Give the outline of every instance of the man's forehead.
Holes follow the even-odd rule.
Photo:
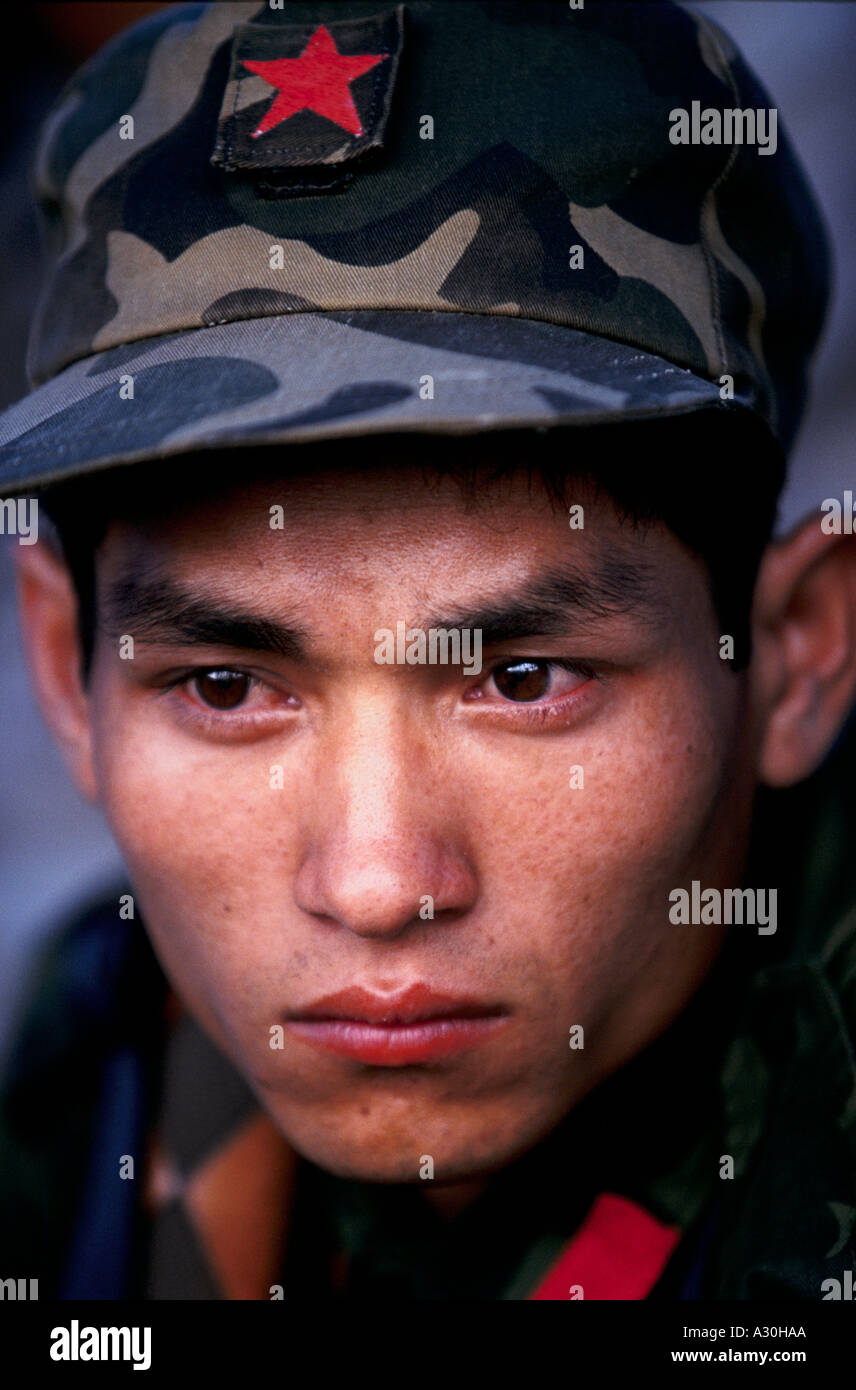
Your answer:
[[[539,478],[519,472],[499,478],[426,475],[420,468],[339,470],[316,475],[255,479],[170,505],[170,499],[152,498],[152,510],[108,528],[103,568],[110,579],[137,574],[216,592],[233,583],[251,583],[261,589],[310,588],[316,592],[328,585],[341,593],[351,584],[415,590],[454,602],[479,601],[494,588],[510,590],[528,578],[564,571],[592,579],[624,569],[651,568],[653,556],[663,559],[651,528],[623,524],[610,499],[582,486],[571,490],[579,500],[568,506],[559,503]]]
[[[306,648],[316,627],[326,627],[329,613],[364,610],[380,620],[382,608],[434,627],[475,628],[485,631],[485,641],[515,640],[531,633],[557,637],[573,628],[629,617],[646,625],[667,623],[673,606],[675,541],[660,527],[665,555],[653,529],[622,526],[607,499],[589,494],[586,503],[558,509],[546,493],[518,478],[498,481],[488,494],[461,490],[453,479],[394,479],[395,487],[387,490],[388,477],[340,473],[335,477],[296,479],[291,493],[286,482],[259,481],[185,511],[155,528],[126,526],[111,539],[101,583],[106,623],[157,641],[216,639],[218,634],[232,645],[254,645],[260,638],[284,653]]]
[[[271,505],[281,504],[288,518],[319,526],[382,516],[392,525],[399,516],[403,521],[416,509],[448,518],[490,516],[519,511],[521,504],[532,517],[551,517],[564,508],[538,474],[505,459],[501,473],[478,455],[485,452],[482,442],[474,446],[475,457],[471,468],[444,468],[439,457],[437,471],[404,458],[396,464],[359,467],[338,467],[246,476],[236,466],[233,477],[218,476],[213,485],[200,481],[163,487],[161,474],[150,491],[142,484],[137,488],[138,506],[124,504],[122,514],[131,525],[145,530],[212,527],[238,519],[250,525],[267,514]],[[574,489],[591,495],[591,486],[581,481]],[[458,445],[449,448],[459,458]]]
[[[527,545],[576,543],[577,552],[609,537],[614,545],[635,547],[648,529],[628,525],[607,493],[584,475],[551,488],[535,470],[505,465],[501,474],[480,463],[465,475],[457,471],[430,471],[404,461],[399,467],[345,468],[220,482],[215,488],[174,491],[156,489],[140,495],[140,505],[123,504],[120,523],[109,528],[122,545],[140,554],[168,546],[171,552],[200,552],[209,547],[225,548],[235,560],[261,546],[267,550],[286,537],[289,543],[324,544],[326,537],[337,546],[370,536],[373,546],[415,549],[441,539],[493,545],[496,537],[506,536],[522,552]]]

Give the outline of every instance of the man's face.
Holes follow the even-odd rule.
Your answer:
[[[697,989],[722,943],[718,928],[671,924],[669,892],[698,878],[706,888],[739,884],[755,779],[743,683],[719,657],[719,634],[703,566],[664,528],[623,525],[608,500],[586,496],[583,529],[524,478],[484,486],[469,505],[457,483],[404,468],[257,484],[151,525],[112,524],[98,560],[99,633],[89,697],[100,799],[128,863],[139,906],[165,970],[192,1013],[240,1069],[283,1134],[307,1157],[335,1173],[368,1180],[417,1182],[424,1154],[441,1184],[499,1168],[547,1134],[584,1095],[666,1029]],[[379,629],[478,629],[482,668],[376,661]]]

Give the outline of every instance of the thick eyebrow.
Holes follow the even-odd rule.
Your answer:
[[[139,641],[149,641],[163,646],[208,645],[246,651],[275,653],[293,661],[305,661],[307,657],[306,632],[296,624],[290,625],[232,605],[217,598],[186,592],[173,579],[163,576],[140,578],[126,575],[107,586],[104,605],[104,628],[111,635],[129,633]]]
[[[442,615],[436,613],[425,625],[440,628],[480,629],[484,646],[533,637],[561,637],[577,629],[629,615],[652,627],[664,623],[670,611],[668,597],[657,582],[655,568],[644,562],[611,556],[601,560],[594,573],[567,565],[544,572],[511,593],[493,595],[483,604],[455,609]]]
[[[483,646],[527,638],[564,636],[573,629],[627,615],[637,616],[649,625],[662,621],[669,610],[667,598],[656,582],[654,569],[645,563],[611,558],[602,561],[594,574],[569,566],[547,571],[511,592],[493,595],[485,601],[426,618],[424,627],[481,630]],[[188,592],[168,576],[123,576],[106,588],[103,623],[109,636],[130,633],[139,641],[148,641],[163,646],[204,645],[275,654],[296,662],[308,661],[307,632],[296,623],[284,623],[248,610],[233,607],[216,597]]]

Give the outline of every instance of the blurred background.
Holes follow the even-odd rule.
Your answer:
[[[813,394],[792,461],[790,479],[781,509],[780,530],[787,530],[829,497],[856,486],[853,442],[856,438],[856,277],[856,187],[853,133],[856,128],[856,2],[829,0],[706,0],[684,6],[711,15],[731,36],[770,93],[826,215],[834,256],[835,294],[815,367]],[[9,539],[0,538],[0,893],[0,1067],[25,1000],[35,952],[75,911],[122,877],[121,863],[101,817],[76,794],[33,705],[21,651],[14,600]],[[17,6],[13,61],[6,63],[0,95],[0,242],[3,270],[0,293],[3,351],[0,357],[0,410],[27,392],[24,361],[28,323],[40,284],[41,264],[38,229],[28,193],[28,172],[41,122],[66,79],[112,34],[165,5],[114,0],[110,3],[66,3]]]

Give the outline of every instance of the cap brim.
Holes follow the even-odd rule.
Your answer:
[[[400,431],[452,434],[662,417],[722,405],[718,385],[650,353],[574,329],[510,316],[438,311],[327,310],[257,318],[168,334],[109,349],[75,362],[0,416],[0,490],[8,494],[103,468],[211,448],[330,439]]]

